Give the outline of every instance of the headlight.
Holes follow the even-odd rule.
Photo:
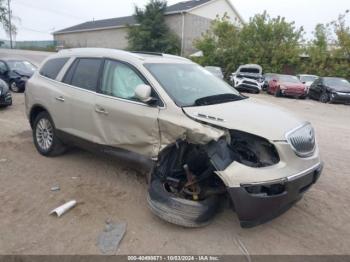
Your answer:
[[[23,76],[19,79],[21,79],[21,81],[25,81],[25,82],[30,78]]]
[[[314,152],[316,147],[316,141],[314,128],[312,127],[310,123],[306,122],[308,123],[305,123],[299,127],[291,131],[286,134],[286,138],[289,143],[297,155],[304,158],[311,156]]]

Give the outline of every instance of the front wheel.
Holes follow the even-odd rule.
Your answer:
[[[44,156],[51,157],[57,156],[62,154],[65,152],[66,148],[57,136],[55,127],[53,122],[51,118],[47,112],[41,112],[36,118],[34,122],[33,129],[33,138],[35,146],[39,153]]]
[[[17,93],[21,92],[21,89],[20,89],[15,81],[11,81],[9,86],[11,91],[15,93]]]
[[[195,228],[205,226],[209,224],[217,213],[220,206],[221,198],[218,196],[211,196],[204,200],[198,201],[194,201],[182,198],[171,192],[168,188],[166,184],[162,183],[159,179],[156,179],[151,182],[147,198],[149,207],[154,214],[160,218],[170,223],[185,227]]]
[[[280,89],[279,90],[278,88],[274,94],[275,97],[281,97],[281,93]]]
[[[327,92],[323,92],[320,97],[320,99],[319,97],[320,102],[324,103],[328,103],[330,100],[330,98]]]

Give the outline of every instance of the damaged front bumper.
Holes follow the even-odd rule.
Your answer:
[[[284,213],[302,198],[303,194],[315,184],[321,174],[324,165],[320,163],[305,172],[279,180],[265,183],[247,184],[243,184],[239,187],[233,188],[229,188],[228,191],[233,203],[236,214],[237,213],[240,223],[243,228],[253,227],[264,223]]]
[[[276,142],[275,145],[280,156],[280,160],[278,164],[271,166],[259,168],[249,167],[237,162],[232,163],[223,170],[216,172],[226,185],[236,213],[240,221],[242,227],[253,227],[269,221],[285,212],[294,204],[301,199],[304,193],[317,181],[321,174],[323,167],[317,145],[312,156],[305,158],[298,157],[287,142]]]

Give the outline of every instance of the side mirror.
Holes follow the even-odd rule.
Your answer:
[[[151,93],[152,91],[151,87],[149,85],[141,84],[142,85],[138,85],[135,90],[135,97],[142,102],[146,103],[150,103],[148,102],[152,101]]]
[[[272,79],[273,82],[277,83],[277,79]]]
[[[306,82],[304,81],[301,83],[306,84]]]

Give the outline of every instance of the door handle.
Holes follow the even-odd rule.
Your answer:
[[[105,109],[100,106],[96,106],[95,108],[95,112],[99,113],[100,114],[108,115],[108,113]]]
[[[66,102],[65,101],[64,97],[61,96],[59,97],[54,98],[58,101],[62,102]]]

